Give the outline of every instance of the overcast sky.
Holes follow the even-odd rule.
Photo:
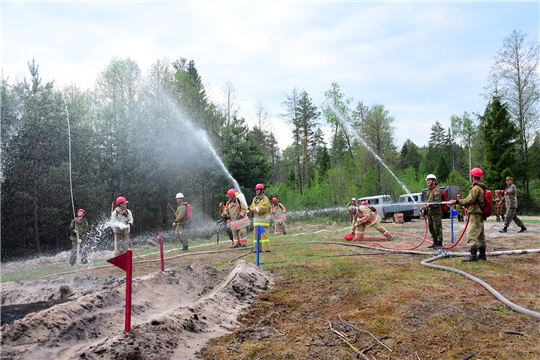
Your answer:
[[[272,125],[282,149],[291,143],[291,129],[279,117],[285,110],[282,103],[295,87],[308,93],[317,107],[324,101],[324,93],[336,81],[347,98],[352,98],[354,106],[361,100],[367,105],[383,104],[394,120],[398,150],[407,138],[420,146],[427,144],[432,125],[438,120],[446,128],[450,126],[450,116],[465,113],[482,113],[487,103],[480,95],[486,85],[493,58],[502,47],[503,40],[512,30],[522,30],[531,40],[539,37],[540,6],[538,1],[518,2],[403,2],[361,2],[230,2],[226,1],[204,2],[93,2],[13,2],[2,0],[2,74],[11,81],[29,76],[27,63],[35,58],[44,81],[54,80],[57,85],[74,83],[83,88],[91,88],[98,76],[114,57],[134,59],[145,75],[151,64],[164,57],[174,60],[182,57],[194,61],[214,102],[223,102],[222,90],[229,81],[238,92],[240,114],[252,124],[255,117],[255,104],[260,100],[267,106],[272,118]]]

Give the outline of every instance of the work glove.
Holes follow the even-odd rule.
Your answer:
[[[255,207],[256,212],[259,213],[258,207]]]
[[[82,239],[78,239],[77,242],[79,244],[83,243],[82,242]]]

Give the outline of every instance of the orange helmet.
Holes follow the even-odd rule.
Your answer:
[[[122,203],[128,203],[128,202],[125,197],[118,197],[116,200],[116,204],[118,205]]]
[[[237,191],[233,188],[231,188],[231,189],[227,191],[227,196],[230,197],[235,196],[236,192]]]
[[[479,168],[474,168],[470,171],[470,175],[471,175],[478,178],[482,178],[483,176],[483,171]]]
[[[255,190],[264,190],[265,188],[263,184],[260,183],[255,186]]]
[[[279,200],[275,197],[273,197],[272,200],[273,203],[277,203],[278,201]]]

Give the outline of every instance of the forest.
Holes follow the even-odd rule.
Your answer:
[[[504,39],[502,48],[494,57],[486,87],[478,90],[485,100],[485,111],[479,115],[462,110],[451,118],[449,129],[435,120],[427,145],[419,146],[407,139],[399,150],[396,145],[394,119],[383,103],[368,105],[342,92],[338,83],[332,83],[324,93],[324,102],[315,105],[307,91],[297,88],[289,89],[283,99],[283,117],[292,128],[292,144],[281,150],[270,125],[268,110],[261,100],[255,112],[256,125],[250,127],[234,108],[235,89],[230,83],[223,89],[225,101],[216,104],[210,100],[194,59],[158,59],[145,74],[133,59],[112,58],[91,89],[82,89],[75,84],[58,89],[53,82],[42,83],[38,59],[28,60],[28,78],[12,81],[3,75],[1,83],[1,260],[6,261],[59,252],[71,248],[66,231],[76,209],[84,208],[92,225],[109,217],[115,198],[126,196],[135,219],[133,236],[170,230],[173,216],[167,204],[175,205],[175,194],[181,191],[194,210],[194,226],[214,225],[220,214],[219,204],[227,200],[226,191],[237,184],[250,203],[256,183],[265,183],[267,196],[275,196],[291,210],[343,207],[353,197],[389,194],[395,200],[407,191],[418,192],[426,187],[425,177],[429,173],[437,174],[439,185],[458,185],[465,196],[470,186],[469,171],[473,166],[483,168],[484,180],[489,189],[504,189],[506,176],[513,176],[519,191],[519,214],[536,214],[540,212],[539,59],[540,52],[537,40],[527,41],[527,34],[515,30]],[[332,129],[328,144],[321,128],[324,123]]]

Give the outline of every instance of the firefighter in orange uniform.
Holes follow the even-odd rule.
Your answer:
[[[353,241],[362,241],[364,238],[364,232],[366,228],[372,226],[385,236],[388,241],[392,241],[393,239],[391,233],[384,228],[381,224],[382,220],[379,215],[371,210],[369,206],[361,204],[356,211],[354,207],[349,207],[349,212],[353,214],[355,219],[353,223],[352,234],[354,236]]]
[[[226,193],[229,199],[221,215],[224,218],[230,218],[230,225],[233,236],[233,247],[235,248],[247,246],[247,228],[250,222],[247,216],[247,206],[237,197],[237,193],[235,189],[231,189]]]
[[[286,209],[283,204],[279,203],[277,198],[275,196],[272,200],[271,214],[273,215],[274,225],[275,226],[274,233],[275,236],[280,236],[282,232],[286,236],[286,230],[285,225],[286,217],[285,215]]]

